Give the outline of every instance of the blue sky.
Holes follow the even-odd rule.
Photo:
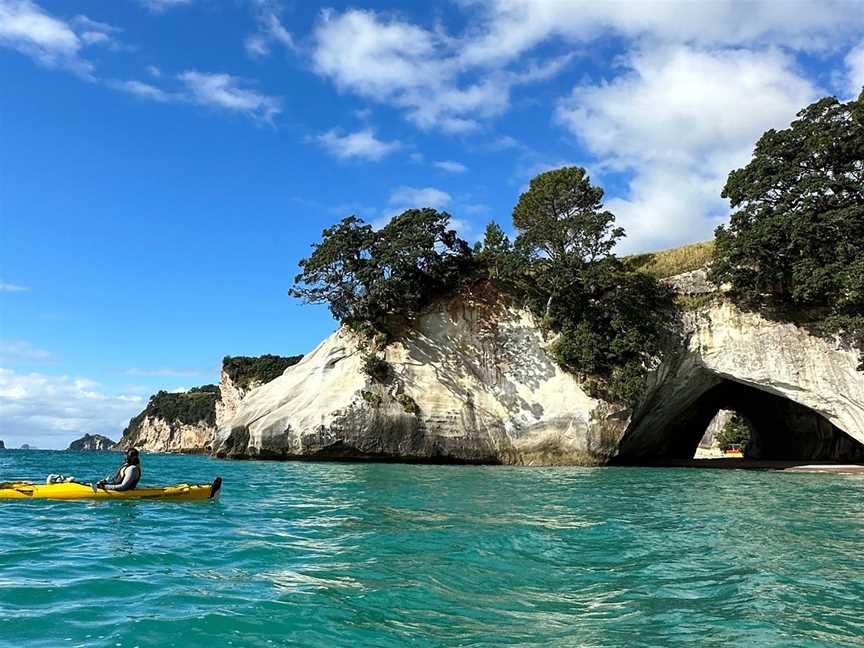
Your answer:
[[[511,208],[533,174],[564,164],[583,164],[607,191],[607,205],[629,233],[620,253],[651,250],[708,238],[729,211],[719,196],[727,171],[746,163],[755,140],[766,128],[786,126],[797,110],[822,95],[854,96],[864,84],[864,13],[859,2],[615,2],[491,0],[326,3],[256,0],[141,0],[89,2],[0,0],[0,440],[59,448],[86,431],[117,437],[151,392],[217,381],[221,356],[305,353],[335,327],[324,308],[302,305],[286,296],[298,263],[325,226],[352,212],[378,225],[408,206],[431,206],[450,211],[464,237],[474,240],[490,218],[509,228]]]

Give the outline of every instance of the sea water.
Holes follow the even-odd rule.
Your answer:
[[[201,503],[0,501],[0,647],[72,646],[596,646],[864,646],[864,477],[723,470],[616,468],[532,468],[276,462],[228,462],[196,456],[144,455],[144,483],[208,482],[218,475],[225,479],[221,500]],[[112,453],[0,451],[0,479],[40,479],[56,471],[91,480],[112,472],[120,457]]]

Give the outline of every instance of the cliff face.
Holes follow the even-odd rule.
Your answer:
[[[212,450],[216,429],[236,414],[242,400],[252,389],[277,376],[287,367],[299,361],[300,356],[285,357],[272,355],[255,357],[225,357],[218,387],[211,385],[194,388],[183,394],[160,392],[153,396],[143,412],[131,420],[118,446],[123,449],[134,447],[147,452],[192,453],[206,453]]]
[[[710,422],[720,408],[741,411],[757,427],[754,443],[761,458],[864,460],[864,373],[857,372],[857,352],[831,341],[813,337],[803,329],[742,312],[723,299],[683,316],[678,346],[650,377],[644,396],[633,412],[588,396],[575,378],[559,369],[545,351],[548,343],[531,314],[502,301],[462,296],[421,315],[401,341],[388,346],[384,355],[392,374],[383,384],[362,373],[366,344],[344,327],[280,377],[255,389],[224,413],[214,445],[215,454],[225,457],[367,459],[524,464],[575,464],[644,462],[662,458],[691,458]],[[683,292],[691,294],[706,292],[692,276]]]
[[[388,346],[385,357],[393,373],[383,385],[362,372],[365,345],[359,337],[344,327],[332,335],[298,364],[286,370],[282,376],[250,392],[237,408],[236,415],[221,426],[216,443],[217,455],[235,457],[391,459],[522,464],[578,464],[603,462],[610,457],[628,422],[627,413],[586,395],[574,377],[560,370],[545,353],[545,338],[531,315],[500,300],[476,299],[469,296],[450,301],[420,317],[404,340]]]
[[[220,397],[220,389],[213,385],[206,385],[185,392],[173,393],[161,391],[151,397],[146,408],[138,415],[131,420],[118,445],[120,449],[125,450],[134,447],[146,452],[170,452],[193,453],[207,452],[211,450],[216,426],[216,405]]]
[[[169,421],[161,417],[145,416],[125,431],[119,447],[124,450],[134,447],[144,452],[179,453],[203,453],[211,450],[215,433],[216,425],[203,420],[196,423],[187,423],[177,420]]]
[[[110,439],[101,435],[95,435],[85,434],[84,436],[70,443],[68,450],[77,451],[104,451],[116,449],[117,444]]]

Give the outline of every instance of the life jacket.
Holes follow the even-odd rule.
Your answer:
[[[123,463],[117,471],[112,482],[114,484],[121,484],[123,480],[125,469],[129,467],[137,467],[137,475],[130,486],[130,490],[135,488],[140,481],[143,473],[140,463],[136,464],[130,464],[124,461]]]

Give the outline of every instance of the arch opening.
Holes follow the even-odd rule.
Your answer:
[[[632,423],[622,439],[616,463],[645,464],[692,460],[707,432],[713,427],[716,435],[722,422],[734,412],[751,430],[744,454],[745,458],[762,461],[795,462],[864,462],[864,446],[817,412],[787,398],[726,378],[707,375],[674,393],[665,395],[665,400],[656,404],[653,412],[649,404],[646,412]]]

